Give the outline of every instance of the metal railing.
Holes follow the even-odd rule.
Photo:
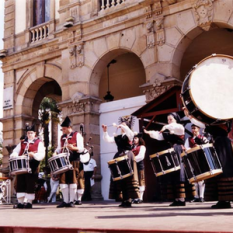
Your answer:
[[[0,204],[11,204],[11,181],[10,179],[6,179],[6,180],[0,181]],[[0,180],[4,179],[2,178],[0,178]]]

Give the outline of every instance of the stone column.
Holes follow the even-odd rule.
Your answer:
[[[80,131],[80,124],[84,124],[84,130],[85,134],[84,137],[85,147],[87,147],[86,144],[91,136],[90,146],[91,144],[94,148],[93,150],[94,154],[93,159],[95,159],[98,167],[97,173],[95,179],[95,184],[92,188],[92,198],[95,200],[102,200],[103,198],[101,192],[101,180],[102,180],[100,164],[100,143],[99,120],[99,107],[101,100],[95,97],[89,96],[82,96],[78,99],[62,102],[58,104],[61,109],[62,107],[62,113],[63,117],[69,116],[71,120],[73,125],[73,129],[76,131]]]

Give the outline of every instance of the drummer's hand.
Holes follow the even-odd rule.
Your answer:
[[[107,126],[103,124],[102,126],[103,132],[107,132]]]
[[[28,155],[30,158],[34,158],[35,153],[33,152],[29,152]]]
[[[57,153],[55,151],[52,155],[53,157],[57,155]]]
[[[189,113],[186,107],[181,108],[183,109],[185,116],[189,118],[190,120],[192,118],[191,114],[190,116]]]
[[[74,150],[74,146],[72,144],[68,144],[67,147],[69,150]]]
[[[144,133],[149,134],[149,130],[148,132],[145,128],[144,130]]]
[[[163,126],[161,130],[160,129],[160,133],[164,132],[166,130],[166,126]]]

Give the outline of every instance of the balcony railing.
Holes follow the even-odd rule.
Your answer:
[[[30,28],[31,38],[31,43],[35,43],[39,41],[41,41],[45,39],[49,36],[49,23],[47,22],[36,26],[32,28]]]
[[[100,0],[100,10],[103,11],[108,9],[111,8],[117,7],[127,1],[125,0]]]

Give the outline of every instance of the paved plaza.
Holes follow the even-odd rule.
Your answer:
[[[168,207],[169,203],[150,203],[134,204],[132,208],[119,208],[117,203],[112,201],[84,202],[83,205],[72,208],[57,209],[55,204],[35,204],[32,209],[13,209],[13,205],[0,205],[0,232],[12,232],[16,233],[29,232],[37,233],[42,232],[81,232],[85,233],[102,232],[190,232],[233,232],[233,209],[220,209],[222,210],[211,209],[210,206],[215,202],[195,203],[189,203],[184,207]]]

